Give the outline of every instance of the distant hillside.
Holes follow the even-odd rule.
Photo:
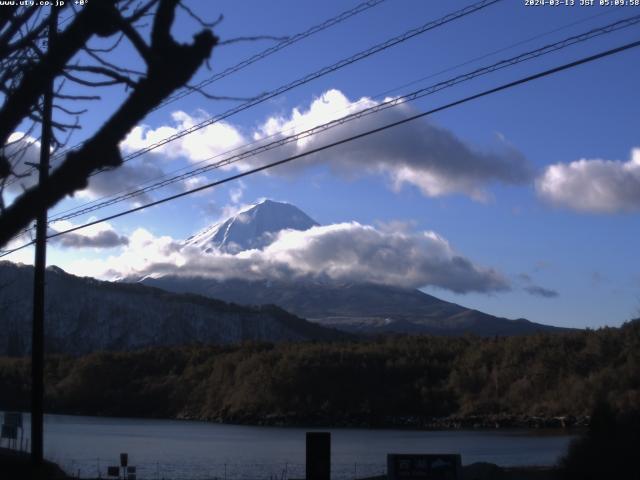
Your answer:
[[[343,284],[327,282],[302,282],[248,281],[237,279],[222,281],[197,277],[190,278],[186,277],[167,276],[156,278],[145,278],[142,283],[175,292],[191,292],[226,301],[247,305],[273,304],[313,322],[353,333],[366,334],[401,333],[419,334],[458,335],[468,333],[485,336],[529,334],[536,332],[560,332],[566,329],[531,322],[523,319],[513,320],[497,317],[442,300],[418,290],[370,284]]]
[[[207,298],[192,294],[177,294],[138,284],[113,283],[70,275],[56,267],[49,267],[46,276],[46,351],[82,354],[99,350],[128,350],[157,345],[178,345],[197,342],[223,344],[254,340],[276,342],[286,340],[329,340],[345,338],[345,334],[310,323],[274,306],[246,307]],[[33,267],[4,262],[0,262],[0,342],[0,355],[22,355],[30,350],[32,307]]]

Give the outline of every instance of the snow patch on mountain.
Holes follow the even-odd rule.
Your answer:
[[[217,223],[202,230],[186,240],[185,245],[200,247],[205,253],[210,253],[216,250],[227,253],[235,253],[246,250],[263,248],[272,242],[275,234],[283,230],[292,230],[305,231],[319,224],[298,208],[288,203],[265,199],[242,210],[235,215],[222,222]]]

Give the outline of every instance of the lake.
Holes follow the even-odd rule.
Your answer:
[[[216,478],[223,480],[269,478],[304,478],[305,431],[332,431],[332,478],[351,479],[386,472],[386,453],[461,453],[463,465],[481,461],[507,466],[526,465],[552,465],[565,452],[572,436],[562,432],[497,430],[493,431],[417,431],[350,429],[309,429],[224,425],[193,421],[157,420],[56,415],[45,415],[45,456],[58,463],[70,473],[88,477],[106,477],[107,465],[119,465],[119,453],[129,453],[129,464],[137,466],[138,479],[193,479]],[[28,415],[24,431],[29,434]]]

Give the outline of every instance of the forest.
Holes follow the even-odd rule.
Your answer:
[[[199,419],[220,422],[255,424],[362,426],[432,426],[435,419],[450,419],[439,426],[466,426],[465,419],[490,418],[493,423],[508,422],[510,417],[541,418],[588,416],[596,405],[605,401],[621,413],[635,410],[640,403],[640,319],[615,328],[522,336],[486,338],[476,337],[393,336],[357,341],[307,342],[275,344],[251,343],[229,346],[195,345],[146,349],[128,352],[99,352],[80,357],[56,355],[46,357],[46,412],[114,416]],[[28,358],[0,358],[0,409],[26,411],[29,407],[30,364]]]

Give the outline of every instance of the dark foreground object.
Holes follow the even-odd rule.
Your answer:
[[[524,467],[502,468],[490,463],[476,463],[462,467],[462,480],[553,480],[562,478],[556,468],[546,467]],[[69,476],[64,473],[56,464],[46,461],[40,471],[34,470],[30,462],[30,456],[24,453],[20,453],[5,449],[0,449],[0,479],[59,480],[72,480]],[[387,480],[387,476],[380,476],[360,480]]]
[[[328,432],[306,432],[306,480],[330,480],[331,448],[331,434]]]
[[[604,401],[597,406],[593,413],[591,422],[588,432],[583,436],[572,443],[567,454],[560,462],[565,480],[582,480],[623,479],[636,480],[640,479],[640,466],[638,462],[640,455],[640,410],[628,411],[617,411]]]
[[[562,478],[559,469],[554,467],[519,467],[503,468],[491,463],[486,463],[482,462],[468,465],[462,467],[462,480],[554,480]],[[358,480],[387,480],[387,475],[373,477]]]
[[[60,467],[53,463],[45,461],[39,469],[35,469],[32,465],[30,455],[26,453],[0,448],[0,479],[17,479],[41,480],[58,479],[70,479]]]

